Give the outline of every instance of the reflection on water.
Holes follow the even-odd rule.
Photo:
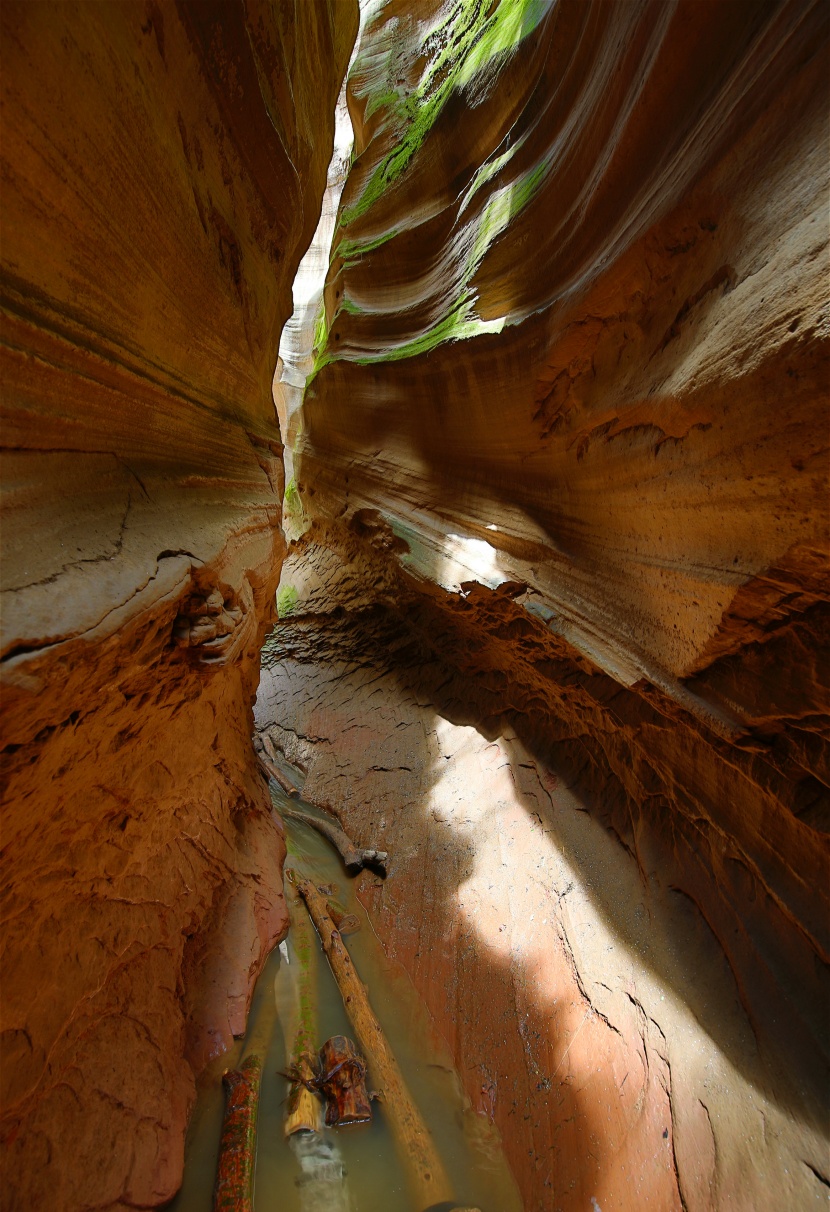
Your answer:
[[[168,1207],[175,1212],[210,1212],[224,1104],[221,1075],[252,1051],[264,1057],[259,1113],[254,1212],[425,1212],[410,1201],[381,1103],[375,1101],[372,1124],[325,1130],[321,1138],[284,1140],[283,1121],[288,1084],[277,1072],[286,1068],[286,1051],[277,1006],[278,973],[285,960],[275,948],[256,986],[246,1036],[209,1066],[199,1081],[198,1098],[188,1136],[183,1187]],[[361,919],[362,929],[345,940],[405,1077],[438,1146],[453,1184],[458,1205],[479,1207],[482,1212],[522,1212],[517,1189],[502,1154],[496,1129],[470,1110],[448,1054],[407,976],[389,963],[354,892],[352,883],[328,843],[311,828],[291,821],[287,829],[289,853],[287,864],[318,883],[337,884],[337,901]],[[354,1037],[334,978],[321,950],[317,968],[319,1045],[335,1033]],[[271,784],[276,807],[285,801]]]
[[[352,1206],[348,1194],[347,1177],[340,1152],[336,1133],[328,1130],[320,1133],[300,1131],[290,1136],[288,1143],[301,1172],[301,1177],[297,1182],[303,1212],[351,1212]]]

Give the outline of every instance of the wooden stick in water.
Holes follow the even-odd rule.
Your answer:
[[[222,1078],[227,1097],[220,1147],[217,1177],[214,1195],[214,1212],[252,1212],[254,1166],[256,1146],[256,1126],[262,1062],[258,1055],[249,1055],[242,1063],[239,1069],[226,1071]]]
[[[339,852],[349,874],[356,875],[367,865],[386,876],[385,861],[388,856],[386,852],[374,850],[361,850],[354,845],[344,830],[332,822],[327,821],[295,808],[286,807],[279,808],[280,814],[287,818],[312,827],[328,840]]]
[[[347,912],[337,901],[327,898],[326,900],[327,910],[335,926],[343,936],[353,934],[360,930],[361,924],[359,917],[355,914]]]
[[[258,761],[268,777],[274,780],[289,797],[297,797],[299,794],[297,790],[281,772],[272,760],[262,751],[256,750]]]
[[[294,964],[289,966],[289,971],[280,975],[281,983],[293,982],[292,999],[284,1009],[284,1029],[287,1047],[289,1067],[301,1080],[292,1084],[289,1095],[284,1130],[286,1137],[298,1131],[320,1131],[322,1127],[322,1110],[319,1098],[303,1082],[310,1082],[317,1076],[316,1053],[317,1018],[316,995],[316,968],[317,946],[308,916],[303,910],[297,895],[287,882],[285,890],[290,919],[290,937],[294,955]]]
[[[451,1185],[427,1127],[407,1087],[381,1026],[370,1005],[366,989],[356,972],[344,944],[327,911],[325,899],[309,879],[302,879],[296,884],[319,934],[342,995],[345,1007],[362,1050],[382,1092],[382,1106],[391,1128],[414,1195],[423,1209],[452,1199]]]

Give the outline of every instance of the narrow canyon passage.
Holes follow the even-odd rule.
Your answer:
[[[295,1170],[278,1168],[268,1141],[280,1135],[284,1025],[278,994],[292,938],[283,882],[293,860],[339,885],[363,927],[353,951],[419,1097],[444,1083],[429,1120],[461,1197],[488,1212],[774,1212],[825,1207],[830,1184],[828,576],[828,4],[819,0],[357,0],[7,0],[0,8],[2,115],[2,586],[1,1210],[8,1212],[210,1208],[221,1125],[221,1073],[259,1047],[264,1057],[254,1212],[293,1207]],[[282,816],[289,801],[263,776],[256,750],[265,742],[306,801],[333,815],[358,845],[388,851],[387,875],[345,876],[330,848]],[[355,1212],[409,1212],[398,1179],[366,1159],[386,1129],[382,1102],[375,1137],[341,1139]],[[326,968],[329,1033],[348,1026]]]

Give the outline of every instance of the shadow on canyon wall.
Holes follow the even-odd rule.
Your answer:
[[[313,618],[315,660],[348,662],[392,676],[405,694],[430,703],[446,721],[472,727],[489,740],[513,732],[539,766],[561,778],[586,811],[541,815],[541,826],[570,865],[579,872],[601,919],[689,1008],[702,1028],[750,1084],[799,1120],[820,1129],[828,1076],[822,1035],[826,1005],[824,964],[802,923],[760,876],[753,858],[725,831],[714,810],[734,795],[766,794],[750,777],[758,767],[740,770],[740,755],[665,704],[651,705],[648,694],[624,687],[562,652],[562,642],[500,595],[482,589],[470,600],[455,598],[448,609],[427,597],[407,602],[404,614],[383,607]],[[279,628],[281,655],[303,662],[305,620],[301,616]],[[809,847],[812,829],[790,817],[801,846]],[[540,817],[540,799],[526,800],[516,791],[528,814]],[[462,836],[452,862],[463,864],[468,852]],[[509,963],[490,973],[495,980],[509,980]],[[449,905],[430,908],[451,922]],[[665,763],[677,765],[673,779],[665,781]],[[429,770],[433,755],[423,752],[423,770]]]

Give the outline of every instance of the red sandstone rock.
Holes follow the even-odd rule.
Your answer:
[[[344,191],[326,293],[329,337],[306,395],[296,464],[308,511],[328,518],[374,508],[412,541],[408,563],[449,588],[467,580],[527,582],[565,637],[625,683],[647,678],[672,693],[724,639],[723,628],[736,593],[806,551],[827,552],[828,255],[826,218],[828,125],[824,91],[828,13],[821,3],[595,4],[564,0],[533,8],[532,32],[447,98],[405,169],[367,206],[367,182],[412,129],[401,96],[425,76],[424,45],[443,63],[443,42],[425,43],[427,25],[384,9],[367,28],[349,88],[359,153]],[[805,604],[789,597],[784,608],[797,619]],[[748,664],[744,679],[754,687],[759,675]],[[743,715],[721,701],[726,716]]]
[[[496,1116],[529,1208],[562,1206],[718,1208],[812,1207],[825,1197],[828,967],[828,622],[827,409],[828,405],[826,7],[816,3],[612,5],[568,1],[528,7],[496,54],[486,43],[507,8],[467,6],[449,35],[438,4],[378,8],[365,26],[349,90],[357,153],[343,191],[326,291],[326,331],[298,424],[297,477],[311,528],[289,573],[300,603],[272,651],[283,677],[262,686],[260,718],[310,772],[304,793],[339,811],[346,827],[370,832],[397,857],[387,886],[368,895],[379,933],[408,969],[453,1044],[469,1093]],[[550,1081],[566,1040],[580,1070],[570,1090],[534,1091],[535,1065]],[[514,798],[476,774],[487,740],[512,772]],[[465,784],[454,772],[464,745],[440,722],[475,726]],[[504,1050],[493,1074],[473,1075],[483,1039]],[[550,845],[534,892],[533,813]],[[572,878],[581,905],[573,927],[558,900]],[[642,1056],[636,1100],[621,1092],[633,1053]],[[468,919],[458,893],[485,870]],[[531,912],[549,923],[538,942],[524,938]],[[487,897],[506,898],[500,923],[488,913]],[[514,1117],[503,1098],[513,1082],[521,1094]],[[420,581],[398,580],[391,554]],[[487,978],[502,991],[478,1006]],[[576,1016],[555,1026],[553,1002]]]
[[[178,1187],[195,1072],[243,1029],[255,976],[287,924],[281,890],[282,839],[249,745],[261,639],[272,619],[281,558],[282,450],[270,391],[279,332],[291,309],[291,277],[316,225],[331,145],[334,105],[357,24],[355,3],[129,4],[6,3],[2,7],[3,169],[2,334],[3,420],[3,920],[2,1207],[10,1209],[119,1209],[162,1204]]]
[[[801,812],[796,751],[766,747],[746,734],[732,743],[652,687],[623,688],[505,596],[473,585],[465,596],[433,591],[396,573],[386,548],[373,548],[351,531],[315,525],[292,553],[285,573],[301,594],[297,615],[280,624],[269,648],[257,706],[257,723],[306,774],[303,795],[337,813],[354,835],[370,835],[392,852],[386,883],[363,878],[361,895],[388,953],[405,967],[447,1041],[473,1105],[497,1123],[527,1208],[650,1208],[729,1209],[821,1206],[826,1145],[821,1112],[828,1073],[823,1024],[826,1006],[826,841]]]
[[[470,1098],[498,1124],[529,1207],[749,1209],[814,1206],[825,1196],[823,1113],[827,943],[826,440],[826,7],[817,2],[465,5],[452,11],[428,0],[375,10],[349,93],[358,138],[326,293],[327,342],[303,412],[299,474],[309,515],[346,522],[339,530],[317,526],[298,552],[305,619],[281,627],[259,719],[309,771],[306,791],[396,858],[389,881],[362,891],[381,938],[412,976],[453,1049]],[[3,1206],[117,1209],[160,1204],[177,1187],[194,1072],[242,1028],[254,978],[285,921],[278,885],[283,846],[250,752],[250,708],[281,561],[281,452],[269,390],[294,269],[314,229],[326,175],[332,114],[357,14],[350,1],[157,5],[3,5],[3,670]],[[461,596],[403,580],[393,555]],[[440,101],[417,140],[415,90]]]

